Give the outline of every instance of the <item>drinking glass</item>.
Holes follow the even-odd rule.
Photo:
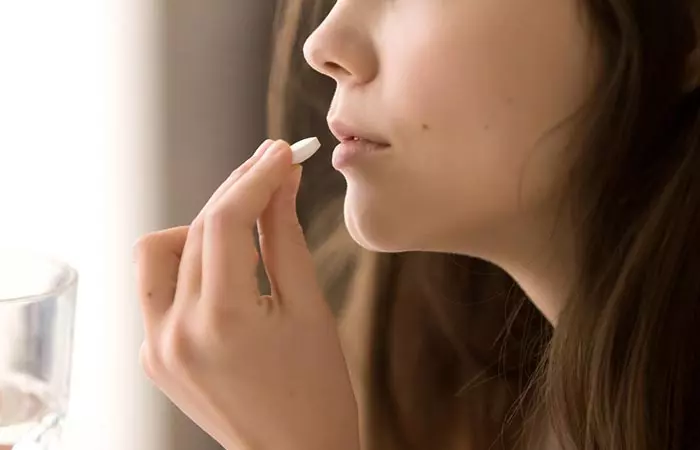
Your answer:
[[[0,450],[30,450],[56,450],[60,442],[61,426],[68,407],[73,335],[78,275],[76,271],[66,264],[38,254],[21,251],[0,249]]]

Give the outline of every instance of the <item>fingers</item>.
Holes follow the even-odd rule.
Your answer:
[[[231,293],[257,293],[256,271],[257,255],[253,238],[253,227],[275,193],[288,177],[291,171],[291,150],[288,144],[282,141],[277,141],[264,154],[261,159],[234,184],[205,215],[204,226],[202,265],[202,293],[204,298],[215,299],[229,298]]]
[[[240,166],[232,172],[230,176],[225,180],[215,192],[202,209],[195,220],[201,219],[206,210],[208,209],[219,200],[224,193],[245,173],[258,161],[274,142],[273,140],[267,139],[259,146],[251,157]]]
[[[296,208],[296,198],[301,178],[301,167],[296,167],[282,186],[274,195],[270,203],[262,215],[258,223],[262,256],[266,270],[272,286],[273,294],[283,302],[288,298],[309,298],[316,297],[316,292],[310,291],[317,288],[318,284],[316,279],[314,263],[298,220]]]
[[[215,192],[202,209],[191,225],[180,268],[180,276],[181,282],[179,287],[183,294],[184,298],[196,299],[200,296],[201,290],[203,265],[203,239],[205,218],[208,213],[237,182],[246,173],[262,158],[266,151],[270,148],[274,141],[268,139],[262,143],[250,158],[235,170]]]
[[[203,231],[203,222],[197,219],[189,228],[179,267],[177,291],[180,298],[187,299],[194,301],[199,298],[201,292],[202,274],[202,253]]]
[[[187,227],[178,227],[149,234],[140,239],[135,246],[135,259],[137,267],[137,275],[138,293],[145,323],[146,333],[149,334],[158,327],[166,313],[172,305],[175,294],[181,257],[187,236]]]

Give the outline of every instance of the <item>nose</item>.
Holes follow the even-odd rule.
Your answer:
[[[340,9],[340,1],[316,30],[306,40],[303,49],[305,58],[309,65],[317,71],[334,79],[337,83],[364,84],[369,82],[376,77],[379,65],[376,50],[369,32],[367,18],[347,7]]]

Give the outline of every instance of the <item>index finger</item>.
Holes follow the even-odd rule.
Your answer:
[[[251,157],[231,173],[227,179],[221,184],[207,202],[195,219],[195,221],[205,214],[208,209],[217,202],[232,185],[236,183],[239,178],[244,174],[263,156],[265,151],[275,142],[269,139],[263,142],[256,150]]]
[[[241,177],[213,206],[204,221],[204,230],[202,264],[202,298],[215,301],[225,299],[233,294],[258,295],[256,274],[258,256],[253,237],[253,230],[259,218],[274,194],[281,186],[292,169],[292,158],[290,146],[285,141],[277,141],[252,168]]]

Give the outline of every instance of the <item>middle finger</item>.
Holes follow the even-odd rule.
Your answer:
[[[233,172],[215,192],[197,216],[189,228],[187,239],[179,269],[178,282],[178,290],[183,299],[195,300],[200,296],[201,290],[203,263],[202,259],[203,247],[204,219],[208,210],[212,208],[218,201],[243,175],[247,173],[264,154],[274,141],[266,140],[261,144],[253,155]]]
[[[228,178],[223,182],[210,198],[205,205],[200,211],[194,221],[202,220],[206,212],[228,189],[260,159],[267,149],[271,146],[274,141],[269,139],[267,139],[258,147],[252,156],[230,174]]]

